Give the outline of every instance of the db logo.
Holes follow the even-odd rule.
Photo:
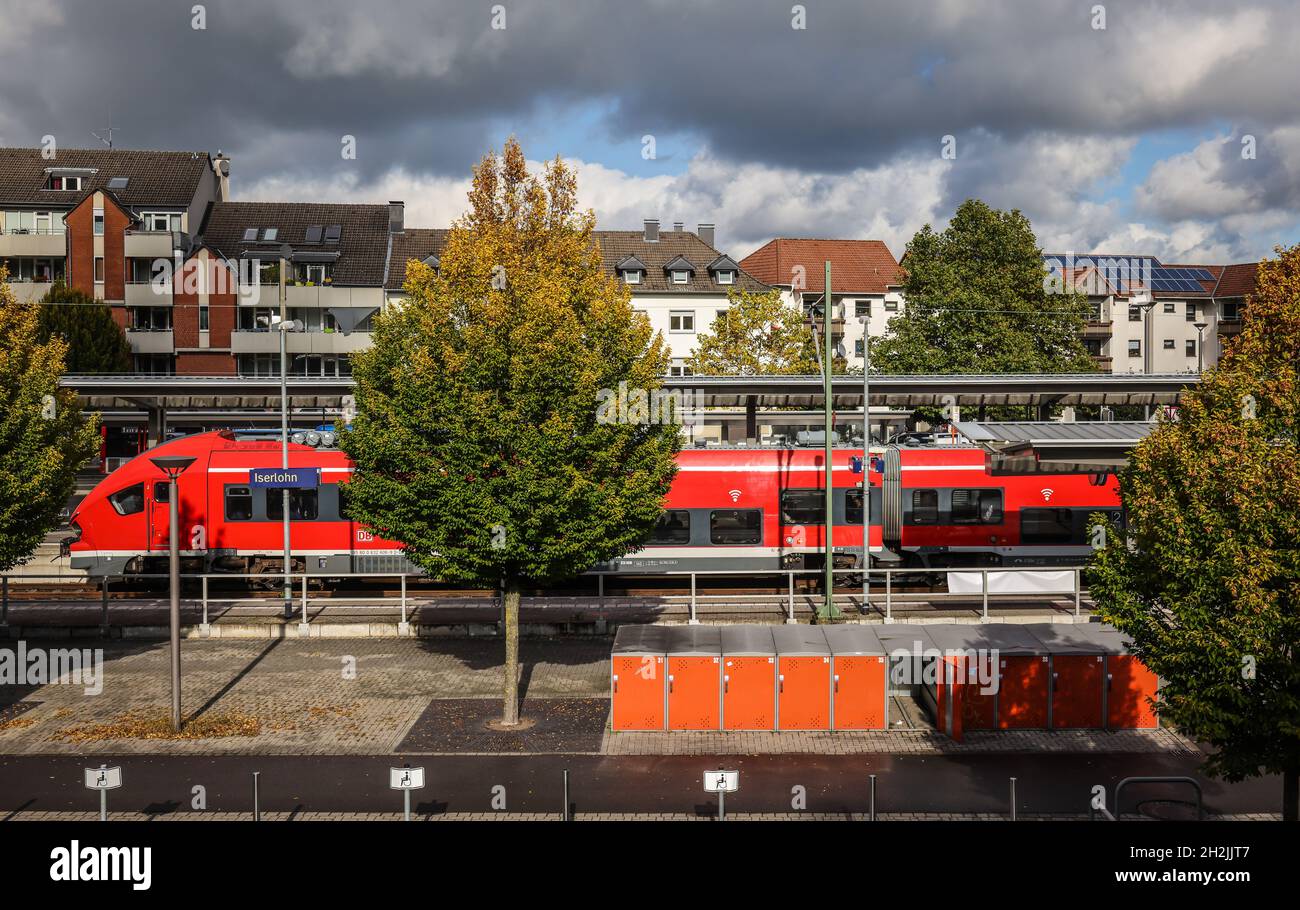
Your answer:
[[[356,539],[360,542],[367,542],[372,541],[376,538],[374,532],[363,528],[358,528],[356,532]]]

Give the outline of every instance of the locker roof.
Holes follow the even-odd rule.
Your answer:
[[[721,655],[721,638],[719,626],[694,626],[686,625],[669,627],[668,653],[681,655],[698,654],[712,656]]]
[[[824,627],[824,631],[828,647],[833,655],[852,655],[856,654],[875,655],[885,655],[887,651],[876,632],[875,627],[861,624],[843,624]]]
[[[996,650],[1003,655],[1038,655],[1044,653],[1044,644],[1021,624],[995,623],[991,624],[947,624],[930,627],[931,637],[939,650]]]
[[[1090,655],[1110,653],[1120,653],[1118,642],[1107,642],[1089,633],[1085,625],[1067,624],[1039,623],[1025,627],[1042,643],[1045,650],[1051,654],[1085,654]]]
[[[647,624],[623,624],[617,630],[612,650],[613,653],[647,653],[662,654],[667,652],[670,640],[669,627]]]
[[[721,647],[723,654],[734,655],[745,654],[763,656],[772,656],[775,652],[772,627],[765,625],[730,625],[721,628]]]
[[[899,649],[910,651],[918,641],[922,649],[934,647],[934,643],[927,631],[927,626],[912,624],[883,624],[873,630],[886,654]]]
[[[777,654],[826,656],[831,653],[827,638],[827,632],[830,627],[803,625],[784,625],[771,628]]]
[[[1107,654],[1131,654],[1132,637],[1108,624],[1090,624],[1082,626],[1088,636],[1097,640],[1107,647]]]

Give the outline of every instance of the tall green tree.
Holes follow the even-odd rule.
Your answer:
[[[736,376],[782,374],[813,374],[818,372],[817,354],[812,331],[799,309],[784,303],[779,289],[761,293],[733,290],[728,291],[729,307],[715,318],[710,330],[698,336],[695,352],[689,361],[696,374]]]
[[[78,408],[74,391],[58,389],[58,380],[63,373],[67,344],[58,336],[44,342],[38,339],[39,306],[17,303],[7,281],[7,272],[0,266],[0,571],[6,571],[30,557],[46,533],[57,525],[60,513],[73,491],[77,469],[91,457],[97,444],[97,419],[84,417]]]
[[[1120,482],[1127,518],[1125,531],[1106,525],[1106,545],[1096,553],[1089,586],[1103,618],[1132,636],[1136,653],[1164,680],[1158,712],[1188,733],[1214,746],[1206,768],[1232,781],[1272,772],[1283,776],[1283,817],[1295,821],[1300,813],[1300,245],[1260,264],[1256,289],[1248,303],[1241,335],[1195,390],[1186,393],[1176,421],[1165,421],[1135,449]]]
[[[523,588],[569,577],[638,547],[654,526],[675,472],[681,432],[668,408],[627,421],[622,408],[601,408],[619,391],[659,389],[669,355],[646,318],[631,309],[630,292],[602,270],[592,213],[577,211],[575,174],[557,158],[540,177],[528,174],[523,151],[512,138],[501,157],[489,155],[474,169],[469,212],[451,228],[438,273],[418,263],[408,263],[405,304],[377,321],[373,347],[354,360],[358,417],[340,443],[356,463],[349,494],[349,515],[389,537],[403,541],[407,556],[435,577],[503,587],[506,641],[503,724],[518,723],[518,606]]]
[[[44,343],[57,335],[67,343],[66,372],[73,374],[129,373],[132,367],[131,349],[123,331],[113,319],[110,308],[101,302],[58,281],[41,300],[38,339]]]
[[[890,335],[872,345],[873,367],[887,373],[1038,373],[1093,372],[1093,364],[1080,338],[1088,307],[1086,297],[1077,293],[1054,293],[1047,289],[1042,254],[1028,219],[1017,210],[1003,212],[972,198],[960,205],[946,229],[936,232],[928,223],[911,239],[904,258],[904,311],[889,321]]]

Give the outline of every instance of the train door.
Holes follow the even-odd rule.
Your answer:
[[[170,546],[169,535],[169,483],[165,481],[151,481],[146,484],[147,492],[147,510],[149,522],[149,549],[168,551]],[[180,546],[184,550],[184,541]]]

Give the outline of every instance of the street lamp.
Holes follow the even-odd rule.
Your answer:
[[[181,724],[179,577],[179,534],[178,477],[197,459],[189,456],[157,456],[149,460],[168,476],[169,528],[170,616],[171,709],[173,732],[180,732]]]
[[[867,313],[858,319],[863,327],[863,443],[862,476],[863,538],[862,551],[863,581],[863,613],[870,609],[869,594],[870,553],[869,548],[870,522],[870,493],[869,482],[871,441],[869,407],[869,371],[870,367],[869,340],[870,303]]]
[[[279,339],[279,362],[281,401],[281,417],[282,469],[288,470],[288,444],[289,440],[288,423],[287,366],[287,332],[296,329],[296,323],[287,320],[287,291],[286,274],[293,255],[292,246],[285,244],[280,247],[279,272],[279,320],[277,324]],[[290,548],[290,490],[286,486],[282,491],[283,546],[283,570],[284,574],[283,597],[284,617],[292,618],[292,568]]]
[[[1203,331],[1208,327],[1208,323],[1202,322],[1195,322],[1194,327],[1198,332],[1197,348],[1198,362],[1198,374],[1204,372],[1203,344]]]

